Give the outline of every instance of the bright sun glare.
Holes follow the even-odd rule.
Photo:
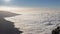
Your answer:
[[[3,0],[6,2],[10,2],[12,0]]]

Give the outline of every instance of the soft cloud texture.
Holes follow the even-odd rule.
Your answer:
[[[12,7],[0,6],[0,10],[6,11],[15,12],[22,13],[20,12],[27,13],[39,13],[44,12],[42,13],[46,12],[50,13],[49,12],[51,13],[58,12],[60,11],[60,9],[54,8],[55,9],[51,8],[41,8],[43,7],[39,8],[33,7],[35,8],[31,7],[33,8],[28,8],[24,7],[26,8],[20,7]]]

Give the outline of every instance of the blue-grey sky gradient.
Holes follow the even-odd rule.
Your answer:
[[[56,7],[60,8],[60,0],[12,0],[7,4],[5,4],[4,0],[0,0],[0,5],[1,5],[5,6],[3,5],[7,6],[5,5],[9,6],[13,6],[24,7]]]

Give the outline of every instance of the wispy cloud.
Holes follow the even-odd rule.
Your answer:
[[[0,10],[9,11],[16,12],[20,12],[31,13],[36,13],[47,12],[51,12],[51,13],[60,11],[60,9],[59,9],[53,8],[55,9],[51,8],[41,8],[43,7],[39,8],[33,7],[35,8],[31,7],[33,8],[29,8],[25,7],[27,8],[21,7],[12,7],[0,6]]]

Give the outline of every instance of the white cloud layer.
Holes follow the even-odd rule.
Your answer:
[[[44,12],[42,13],[46,12],[50,13],[59,12],[60,10],[60,9],[56,9],[55,7],[55,9],[51,8],[26,8],[18,7],[20,8],[16,7],[12,7],[0,6],[0,10],[7,11],[17,12],[20,13],[18,12],[29,13],[39,13]]]

